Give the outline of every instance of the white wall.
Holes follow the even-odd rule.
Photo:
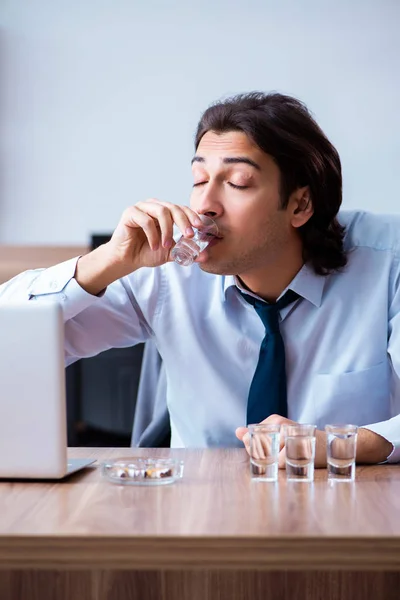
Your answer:
[[[208,104],[224,95],[249,90],[279,90],[303,98],[341,154],[344,172],[344,205],[382,212],[400,212],[400,93],[399,70],[400,44],[400,3],[396,0],[199,0],[195,1],[113,0],[0,0],[0,243],[85,243],[91,231],[112,231],[124,207],[152,196],[179,203],[187,202],[191,187],[190,166],[193,135],[199,116]]]

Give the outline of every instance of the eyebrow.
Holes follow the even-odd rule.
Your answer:
[[[258,170],[261,170],[261,167],[257,163],[250,159],[246,157],[238,156],[240,157],[227,157],[223,159],[223,164],[246,164],[255,168]],[[195,155],[190,163],[192,164],[196,162],[205,163],[205,158],[197,155]]]

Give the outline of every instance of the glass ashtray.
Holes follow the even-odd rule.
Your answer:
[[[182,460],[170,458],[150,458],[124,457],[102,462],[102,474],[109,482],[125,485],[163,485],[173,483],[183,477],[183,472],[184,464]]]

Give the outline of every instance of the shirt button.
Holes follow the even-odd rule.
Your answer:
[[[51,289],[53,289],[57,288],[58,284],[58,282],[53,280],[54,281],[49,282],[51,283],[49,284]]]

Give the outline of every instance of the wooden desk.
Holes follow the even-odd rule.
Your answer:
[[[58,263],[83,254],[88,253],[88,247],[82,246],[20,246],[0,245],[0,284],[10,279],[16,275],[26,270],[52,266]]]
[[[99,460],[124,455],[181,456],[185,461],[184,480],[169,486],[151,487],[128,487],[112,484],[102,479],[98,465],[59,483],[0,482],[0,600],[50,599],[75,600],[179,599],[202,600],[284,599],[331,600],[362,599],[387,600],[400,598],[400,466],[358,467],[356,483],[329,484],[324,470],[317,471],[314,484],[288,483],[282,471],[278,484],[252,483],[249,478],[248,459],[244,450],[173,450],[87,449],[82,448],[69,451],[75,457],[93,456]]]

